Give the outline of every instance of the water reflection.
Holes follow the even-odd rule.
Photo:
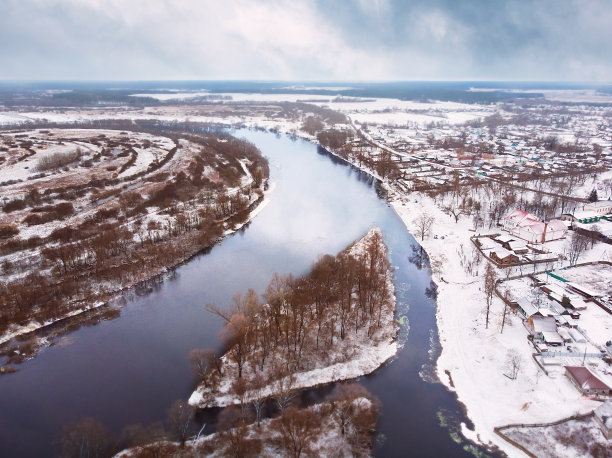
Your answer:
[[[429,263],[427,254],[423,248],[419,245],[411,245],[410,247],[411,253],[408,257],[409,262],[413,264],[419,271],[425,267],[429,267]]]
[[[403,347],[396,360],[361,380],[368,390],[381,399],[383,410],[377,432],[387,440],[377,442],[376,453],[385,456],[404,456],[412,450],[428,456],[460,456],[465,452],[451,440],[446,429],[440,427],[436,413],[441,406],[455,413],[454,418],[465,420],[454,396],[439,385],[425,384],[418,374],[422,366],[428,359],[430,334],[436,335],[432,285],[426,258],[387,203],[385,190],[369,176],[320,150],[310,143],[262,132],[241,130],[235,133],[253,142],[270,158],[272,188],[268,196],[269,202],[248,227],[176,269],[173,276],[145,283],[128,294],[125,308],[109,310],[101,314],[120,315],[120,319],[98,321],[97,326],[81,327],[73,333],[76,344],[48,348],[36,358],[23,364],[19,372],[0,379],[0,437],[1,455],[26,457],[57,455],[56,440],[64,424],[72,424],[87,416],[92,416],[118,434],[128,424],[151,424],[163,420],[174,399],[187,399],[195,385],[187,357],[192,348],[218,348],[221,320],[205,311],[204,304],[213,303],[222,307],[231,303],[233,293],[253,288],[261,294],[274,272],[300,274],[305,273],[320,254],[338,252],[363,235],[374,225],[381,227],[390,251],[398,288],[398,317],[404,321],[399,335]],[[201,412],[202,422],[213,421],[214,412]],[[308,399],[316,399],[316,391],[303,394]]]

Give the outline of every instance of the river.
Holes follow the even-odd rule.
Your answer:
[[[382,401],[382,412],[377,433],[376,452],[378,456],[468,456],[454,431],[459,422],[465,420],[455,397],[440,384],[426,381],[435,363],[437,335],[435,319],[435,300],[430,277],[423,254],[394,211],[388,206],[377,185],[369,176],[335,159],[312,143],[263,132],[241,130],[233,133],[254,142],[271,161],[271,189],[266,206],[245,229],[227,238],[208,253],[197,256],[146,295],[130,295],[120,317],[72,332],[31,360],[20,365],[18,373],[0,377],[0,456],[15,457],[56,456],[59,452],[58,440],[63,426],[88,416],[94,418],[117,433],[127,425],[139,423],[145,425],[164,420],[167,410],[174,400],[188,398],[196,383],[189,369],[188,354],[191,348],[218,347],[222,321],[205,310],[206,303],[228,306],[234,293],[253,288],[261,294],[274,272],[300,274],[307,272],[319,255],[338,252],[376,226],[381,228],[395,267],[399,317],[405,316],[400,336],[404,344],[396,359],[372,375],[363,378],[362,383]]]

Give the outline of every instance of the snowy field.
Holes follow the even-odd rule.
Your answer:
[[[558,457],[583,456],[609,456],[612,451],[612,442],[606,439],[593,416],[581,419],[569,420],[558,425],[530,427],[511,427],[500,431],[505,435],[519,444],[535,456],[542,457],[554,456]]]

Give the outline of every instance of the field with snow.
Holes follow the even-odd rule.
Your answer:
[[[600,427],[592,415],[588,417],[568,420],[557,425],[524,427],[519,426],[504,428],[500,432],[520,445],[535,456],[584,456],[603,457],[612,455],[612,442],[604,437]]]

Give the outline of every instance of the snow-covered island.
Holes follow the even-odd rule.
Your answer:
[[[396,338],[398,327],[395,317],[395,301],[392,271],[380,229],[371,229],[366,236],[336,256],[325,255],[315,265],[310,273],[297,279],[275,276],[264,293],[265,304],[261,304],[253,290],[243,296],[237,296],[232,312],[218,311],[227,321],[223,335],[228,349],[219,359],[205,351],[191,360],[200,370],[203,380],[189,400],[189,404],[202,408],[224,406],[272,398],[282,405],[292,398],[296,390],[354,378],[371,373],[395,355],[398,349]]]

